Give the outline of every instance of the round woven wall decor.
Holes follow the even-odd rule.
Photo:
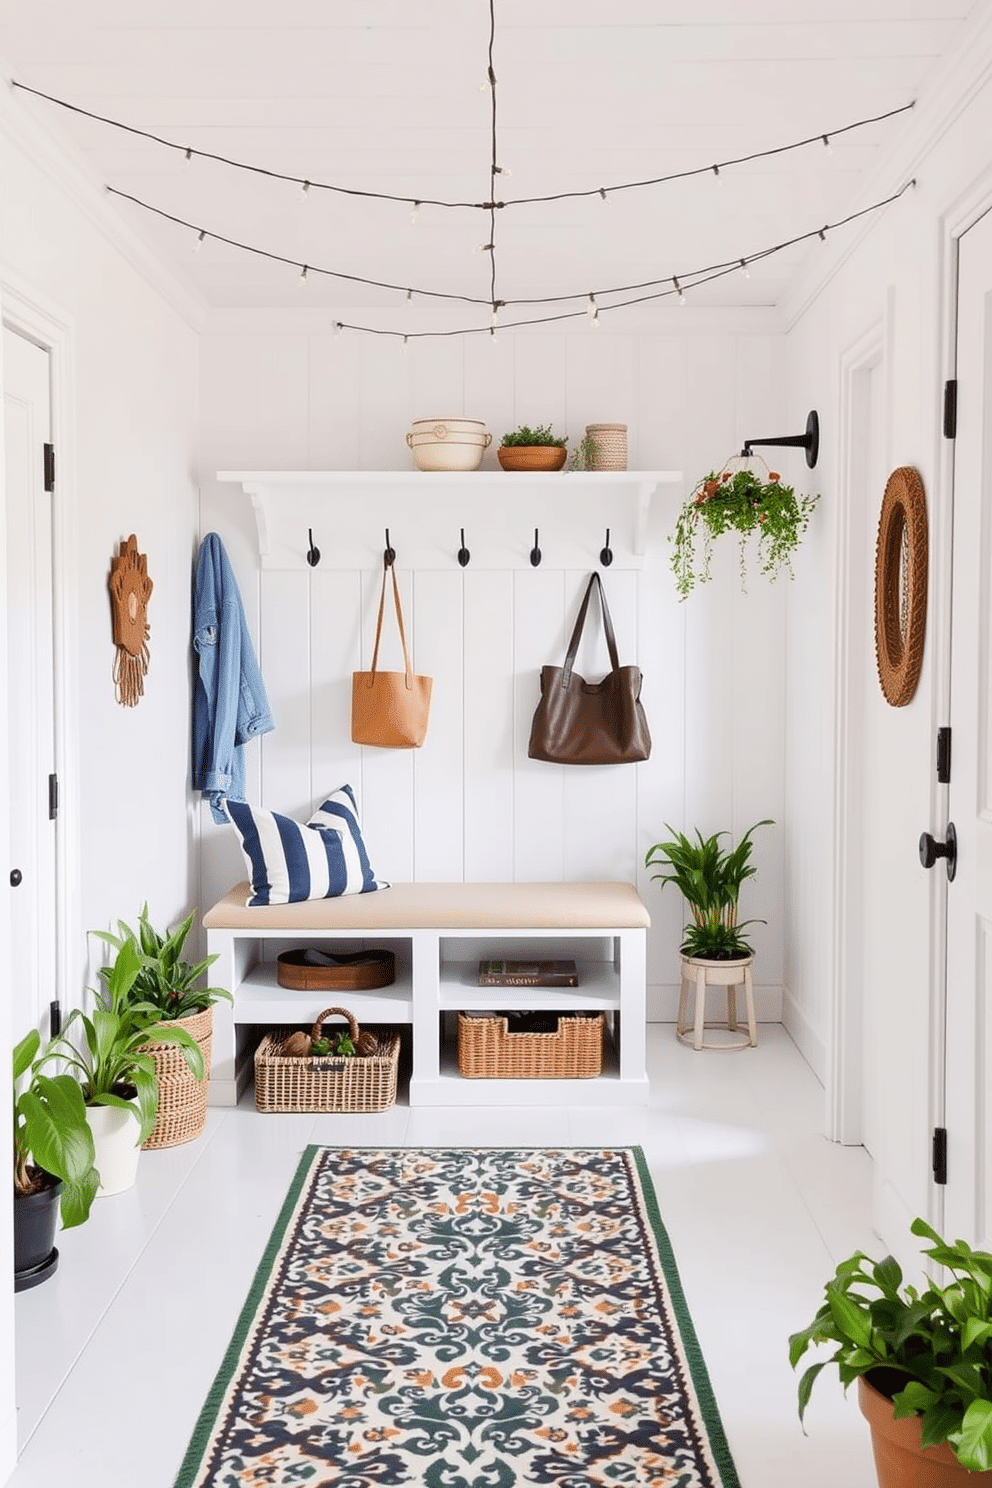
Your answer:
[[[889,704],[896,708],[908,704],[914,696],[922,663],[926,623],[928,568],[928,529],[925,492],[920,474],[912,467],[899,467],[888,477],[881,507],[876,546],[875,575],[875,641],[877,668],[882,691]]]

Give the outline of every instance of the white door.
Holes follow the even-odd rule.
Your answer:
[[[943,1229],[988,1249],[992,1243],[992,954],[992,212],[980,220],[960,238],[957,321],[958,420],[955,453],[953,555],[951,702],[952,743],[948,819],[955,826],[958,842],[956,875],[947,890],[946,1075],[947,1180]],[[933,871],[944,873],[940,860]]]
[[[6,502],[7,656],[10,853],[2,872],[10,886],[11,964],[9,978],[15,1041],[33,1025],[46,1032],[49,1003],[56,998],[57,939],[56,820],[52,815],[49,778],[55,775],[55,686],[53,656],[52,495],[45,488],[45,445],[50,441],[50,361],[48,352],[5,326],[3,333],[3,369]]]

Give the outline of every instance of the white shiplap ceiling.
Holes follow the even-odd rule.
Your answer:
[[[274,171],[364,191],[469,202],[488,200],[492,97],[486,83],[490,0],[95,0],[0,0],[0,65],[10,79],[169,140]],[[603,0],[494,0],[497,128],[503,200],[587,190],[703,167],[834,131],[925,97],[990,0]],[[387,290],[311,272],[301,292],[298,270],[208,238],[194,254],[195,234],[116,197],[113,209],[173,267],[205,307],[323,306],[348,321],[360,307],[390,326],[408,288],[489,299],[488,214],[423,206],[412,223],[410,206],[312,190],[173,151],[15,90],[14,103],[64,143],[92,177],[200,228],[295,261],[397,286]],[[801,149],[675,183],[582,199],[506,207],[496,213],[497,298],[509,300],[594,292],[606,308],[611,290],[754,255],[866,206],[865,188],[912,125],[911,112]],[[814,238],[693,291],[696,304],[778,304],[820,245]],[[445,324],[489,325],[484,307],[437,305]],[[583,298],[565,305],[507,308],[502,322],[584,308]]]

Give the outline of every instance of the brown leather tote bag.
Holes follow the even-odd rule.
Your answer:
[[[426,736],[432,687],[432,677],[413,674],[408,651],[398,586],[393,564],[384,564],[371,671],[353,673],[351,734],[353,742],[385,748],[409,748],[422,746]],[[392,579],[394,603],[404,662],[404,672],[390,672],[377,670],[384,613],[387,567]]]
[[[598,572],[591,573],[566,653],[564,666],[543,666],[541,673],[541,696],[533,718],[528,752],[529,757],[549,762],[577,765],[604,765],[637,762],[649,758],[652,742],[640,698],[642,675],[637,665],[620,667],[614,631],[605,593]],[[597,591],[612,669],[600,683],[589,683],[573,670],[593,588]]]

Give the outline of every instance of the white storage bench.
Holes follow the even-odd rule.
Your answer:
[[[215,1004],[210,1102],[233,1106],[250,1077],[251,1029],[267,1024],[308,1025],[327,1005],[346,1005],[361,1023],[409,1024],[412,1028],[412,1069],[408,1100],[413,1105],[643,1104],[649,1092],[645,1066],[645,950],[649,915],[633,884],[624,882],[576,883],[400,884],[371,893],[285,905],[247,908],[248,884],[239,884],[204,915],[208,952],[219,956],[209,979],[233,992],[234,1004]],[[487,1009],[604,1010],[614,1043],[601,1076],[587,1080],[468,1080],[459,1076],[454,1051],[444,1048],[444,1026],[458,1010]],[[396,953],[396,981],[387,987],[365,992],[299,992],[278,985],[275,958],[285,950],[310,946],[332,951],[384,948]],[[478,961],[484,957],[576,959],[579,970],[578,988],[495,988],[478,986]]]

